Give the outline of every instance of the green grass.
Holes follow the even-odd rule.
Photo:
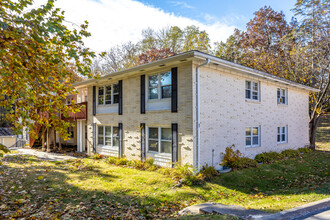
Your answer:
[[[23,156],[9,157],[3,159],[3,166],[0,166],[0,218],[18,217],[57,218],[85,218],[89,217],[102,219],[111,218],[166,218],[171,217],[185,206],[206,202],[218,202],[230,205],[238,205],[247,208],[253,208],[271,212],[276,212],[298,206],[329,197],[329,164],[330,154],[322,152],[313,152],[294,159],[290,159],[274,164],[265,164],[255,168],[242,170],[219,175],[211,181],[197,186],[184,186],[180,188],[175,187],[175,181],[169,177],[157,172],[143,171],[110,165],[101,160],[85,159],[68,162],[43,162],[32,157]],[[194,219],[194,215],[187,217]],[[215,216],[207,216],[211,219]]]
[[[316,140],[316,148],[317,150],[330,151],[330,115],[327,115],[322,117],[319,125],[317,129]]]

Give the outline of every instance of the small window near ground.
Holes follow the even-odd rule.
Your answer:
[[[171,153],[172,145],[172,133],[171,128],[151,127],[149,127],[148,132],[148,152],[161,153],[166,153],[170,154]]]
[[[245,98],[249,100],[253,100],[258,101],[259,99],[259,82],[250,81],[246,81],[245,84]]]
[[[152,75],[148,77],[148,93],[149,91],[148,98],[150,100],[158,100],[167,98],[171,98],[172,82],[171,75],[171,71],[168,71],[168,72]]]
[[[114,84],[110,85],[104,86],[98,88],[98,105],[109,105],[119,103],[119,88],[118,84]]]
[[[278,88],[277,93],[277,103],[280,104],[287,104],[287,91],[286,89],[282,89]]]
[[[98,145],[108,146],[115,147],[119,146],[119,142],[118,127],[110,126],[105,126],[99,125],[98,128]]]
[[[247,127],[246,130],[246,147],[255,147],[260,146],[260,128],[258,127]]]
[[[284,127],[277,127],[277,143],[287,143],[287,134],[288,134],[287,130],[287,126],[282,126]]]

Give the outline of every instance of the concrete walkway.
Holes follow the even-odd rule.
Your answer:
[[[330,220],[329,212],[330,208],[330,198],[321,200],[298,207],[273,214],[265,212],[260,210],[252,209],[246,209],[242,207],[232,205],[230,206],[218,203],[205,203],[192,206],[186,208],[180,211],[178,215],[192,214],[196,214],[215,213],[223,215],[230,215],[246,220],[250,219],[263,220],[279,220],[277,219],[286,220],[298,220],[309,219],[307,220],[325,219]]]
[[[49,153],[29,148],[19,148],[13,147],[15,148],[10,148],[10,150],[16,151],[19,153],[9,154],[5,155],[5,156],[24,155],[28,155],[35,156],[40,159],[42,160],[55,161],[60,161],[74,159],[80,158],[78,157],[73,156],[57,153]]]

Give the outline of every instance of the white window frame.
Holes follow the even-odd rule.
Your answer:
[[[287,89],[279,88],[277,90],[277,102],[278,104],[287,105],[288,101],[288,91]],[[284,100],[285,102],[282,101],[283,99],[284,96]]]
[[[287,125],[285,126],[281,126],[277,127],[277,143],[279,144],[288,143],[288,127]],[[282,140],[282,135],[285,135],[285,140]],[[278,141],[278,137],[280,136],[280,141]],[[283,133],[283,129],[284,127],[284,131]]]
[[[172,98],[170,97],[166,98],[162,98],[162,87],[171,86],[172,86],[173,83],[171,78],[171,84],[161,85],[161,75],[169,72],[171,75],[172,78],[172,73],[169,69],[169,71],[166,71],[154,74],[151,74],[146,77],[147,96],[147,101],[154,101],[167,100]],[[150,99],[150,88],[157,88],[155,87],[150,87],[149,80],[150,77],[152,76],[156,76],[157,74],[158,81],[157,90],[158,98],[156,99]],[[172,92],[171,95],[172,97]]]
[[[118,126],[104,125],[97,125],[97,144],[98,146],[107,147],[119,147],[119,143],[118,142],[118,146],[114,146],[113,143],[113,141],[114,137],[118,137],[119,139],[119,128]],[[106,130],[105,128],[107,127],[111,127],[111,136],[107,136],[107,137],[111,137],[111,145],[106,145],[105,142],[106,135],[105,134]],[[99,128],[102,127],[103,127],[103,144],[99,144]],[[118,134],[116,135],[115,136],[113,132],[115,127],[116,128],[118,129]]]
[[[245,93],[244,95],[246,100],[258,102],[260,101],[260,83],[259,81],[245,80]],[[253,96],[253,92],[257,92],[257,99],[254,99]],[[249,91],[250,98],[247,98],[246,95],[246,91]],[[254,84],[257,84],[257,90],[254,90]],[[247,88],[247,82],[251,83],[250,84],[250,88]]]
[[[260,147],[261,143],[260,145],[261,137],[261,131],[260,133],[261,127],[259,126],[248,126],[250,127],[246,127],[244,131],[245,133],[245,147],[248,148],[256,147]],[[258,140],[258,144],[253,144],[253,137],[256,135],[253,135],[253,128],[257,128],[258,130],[258,136],[257,134]],[[251,144],[250,145],[246,145],[246,139],[249,137],[251,141]],[[246,134],[246,130],[249,129],[250,129],[250,134],[248,137]]]
[[[117,103],[113,103],[114,101],[114,97],[115,95],[119,95],[119,91],[115,93],[113,92],[114,90],[114,86],[116,85],[118,86],[119,84],[118,83],[114,83],[114,84],[105,85],[103,86],[99,86],[97,89],[97,104],[100,106],[110,105],[119,104]],[[110,87],[109,86],[111,87],[111,102],[110,104],[106,104],[106,87]],[[104,93],[103,96],[103,104],[100,104],[99,101],[99,89],[102,88],[103,88]]]
[[[161,129],[170,129],[171,131],[171,127],[163,126],[149,126],[151,127],[147,127],[147,144],[146,142],[147,149],[147,153],[156,154],[170,155],[173,153],[171,152],[169,153],[161,152],[161,145],[162,141],[163,141],[171,143],[171,147],[172,145],[172,139],[170,140],[161,139]],[[151,138],[150,140],[149,135],[149,129],[151,128],[157,128],[158,130],[158,139]],[[158,143],[158,151],[150,151],[149,148],[149,140],[157,141]],[[172,149],[171,150],[172,152]]]

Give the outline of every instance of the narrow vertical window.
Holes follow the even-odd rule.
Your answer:
[[[246,132],[246,136],[245,141],[246,147],[253,147],[260,146],[259,139],[260,141],[260,128],[258,127],[247,127],[245,131]]]
[[[287,143],[287,126],[282,126],[284,127],[277,127],[277,142],[280,143]]]
[[[282,89],[278,88],[277,93],[277,100],[278,104],[287,104],[287,91],[286,89]]]
[[[98,103],[99,105],[103,105],[104,103],[104,87],[99,87],[98,90]]]
[[[257,82],[249,81],[245,81],[245,98],[248,99],[253,100],[257,100],[255,101],[259,100],[259,83]]]

